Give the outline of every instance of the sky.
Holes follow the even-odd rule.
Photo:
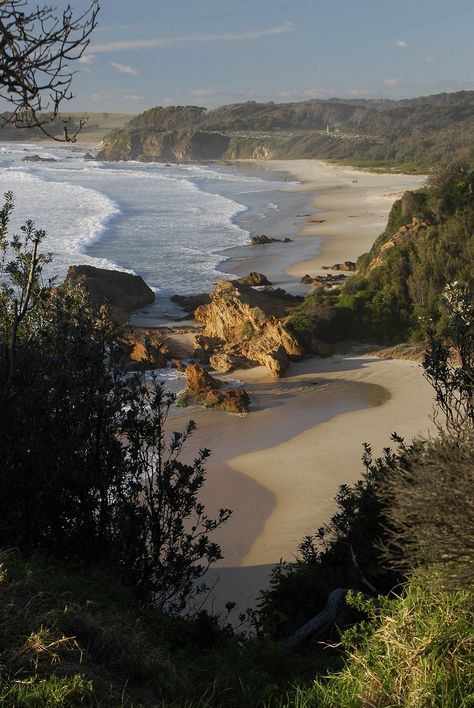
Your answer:
[[[86,53],[74,67],[77,71],[72,88],[76,98],[66,107],[73,110],[138,113],[155,105],[200,105],[210,107],[247,100],[284,102],[314,98],[403,98],[474,88],[474,0],[101,0],[98,24]],[[88,0],[70,0],[76,12],[85,8]],[[61,8],[66,2],[57,0],[54,4]]]

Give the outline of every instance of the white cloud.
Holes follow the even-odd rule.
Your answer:
[[[394,42],[393,46],[397,48],[401,48],[402,49],[407,47],[408,45],[406,41],[404,40],[396,40],[398,41]]]
[[[202,88],[198,89],[194,89],[190,92],[192,97],[195,98],[209,98],[215,95],[216,94],[216,90],[211,88]]]
[[[138,102],[142,101],[146,98],[144,96],[140,95],[132,94],[134,95],[125,95],[125,99],[129,101]]]
[[[142,39],[118,41],[96,44],[91,46],[92,53],[101,53],[122,50],[129,50],[168,46],[173,46],[186,43],[202,43],[218,41],[229,41],[254,39],[269,36],[281,35],[292,30],[293,26],[291,22],[285,22],[283,25],[275,27],[238,33],[226,33],[220,34],[216,33],[189,35],[148,39]]]
[[[383,82],[384,86],[389,87],[391,87],[399,85],[400,81],[400,79],[396,78],[387,78],[383,80]]]
[[[425,62],[430,64],[434,64],[436,61],[434,57],[430,56],[429,56],[425,58]]]
[[[174,100],[170,97],[165,97],[163,100],[163,106],[170,106],[174,104]]]
[[[110,66],[120,73],[123,74],[128,75],[132,75],[134,76],[138,74],[138,72],[130,66],[114,62],[110,62]]]
[[[96,58],[94,54],[84,54],[77,60],[78,62],[79,63],[88,65],[94,63],[95,59]]]

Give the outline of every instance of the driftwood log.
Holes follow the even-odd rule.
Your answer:
[[[324,609],[290,635],[283,643],[283,648],[288,651],[295,649],[305,641],[311,637],[316,638],[322,635],[336,619],[347,593],[351,590],[347,588],[337,588],[330,593]],[[378,591],[365,577],[362,573],[354,550],[351,544],[350,548],[351,560],[360,577],[360,581],[369,589],[372,594],[361,593],[365,599],[375,600],[376,605],[378,605],[376,598]]]
[[[326,605],[323,610],[290,635],[283,643],[284,649],[290,651],[296,648],[309,638],[321,635],[336,618],[346,595],[350,591],[346,588],[338,588],[331,592],[328,597]]]

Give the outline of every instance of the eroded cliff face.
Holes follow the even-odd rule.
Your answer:
[[[259,292],[248,286],[235,284],[228,281],[222,280],[217,282],[209,304],[198,307],[195,313],[196,320],[204,325],[203,336],[219,341],[223,351],[249,360],[267,367],[273,376],[278,377],[283,375],[287,368],[290,360],[297,360],[303,356],[303,350],[297,339],[286,327],[284,321],[290,304],[287,298],[268,292]]]
[[[190,129],[173,131],[161,132],[142,130],[128,130],[116,131],[106,136],[98,158],[109,161],[128,160],[167,162],[218,160],[223,158],[229,145],[229,138],[221,133]]]

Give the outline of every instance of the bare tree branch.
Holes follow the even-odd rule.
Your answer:
[[[91,34],[97,24],[98,0],[93,0],[84,12],[75,17],[69,4],[59,17],[55,8],[47,5],[28,11],[28,0],[0,0],[0,96],[12,106],[13,110],[0,115],[0,126],[12,125],[18,128],[37,127],[48,136],[56,140],[74,142],[77,134],[83,126],[84,120],[70,133],[71,118],[61,119],[63,126],[63,136],[59,137],[48,131],[48,126],[58,119],[62,103],[74,97],[70,89],[74,71],[70,70],[69,62],[79,59],[89,44]]]

